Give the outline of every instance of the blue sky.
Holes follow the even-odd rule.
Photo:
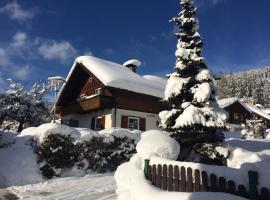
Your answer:
[[[152,74],[163,75],[169,73],[173,70],[175,59],[174,55],[176,43],[173,33],[174,27],[168,21],[171,17],[176,16],[180,8],[177,0],[115,0],[111,1],[105,0],[44,0],[40,1],[32,0],[11,1],[0,0],[0,22],[1,26],[0,37],[0,88],[5,87],[5,79],[10,77],[29,86],[34,82],[39,80],[46,81],[47,77],[57,75],[66,76],[76,56],[86,54],[121,63],[129,59],[137,58],[144,63],[139,70],[139,74]],[[270,23],[269,0],[260,0],[256,1],[246,0],[195,0],[198,7],[198,15],[200,22],[200,34],[205,38],[204,54],[211,69],[215,72],[225,71],[225,72],[245,70],[270,65]]]

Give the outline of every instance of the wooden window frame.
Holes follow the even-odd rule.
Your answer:
[[[140,119],[141,118],[137,117],[128,116],[127,124],[127,128],[131,130],[140,130]],[[138,121],[137,128],[136,129],[132,128],[129,127],[129,123],[130,125],[129,121],[130,119],[134,119]]]
[[[95,95],[101,95],[101,92],[102,88],[99,88],[95,89]]]

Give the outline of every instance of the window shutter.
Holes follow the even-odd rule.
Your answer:
[[[93,117],[91,121],[91,129],[94,130],[95,130],[95,118]]]
[[[140,124],[140,129],[141,131],[145,131],[146,121],[146,119],[144,118],[140,118],[140,122],[139,126]]]
[[[122,116],[121,119],[121,128],[128,128],[128,116]]]

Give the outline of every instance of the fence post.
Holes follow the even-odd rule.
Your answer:
[[[146,178],[148,179],[149,178],[148,171],[149,173],[149,168],[150,160],[149,159],[145,159],[144,168],[144,173]]]
[[[256,200],[257,198],[257,194],[258,178],[258,173],[254,171],[250,171],[248,172],[249,178],[249,191],[250,199],[252,200]]]

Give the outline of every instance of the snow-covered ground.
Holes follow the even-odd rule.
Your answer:
[[[116,198],[115,190],[116,188],[115,182],[112,174],[105,174],[100,175],[90,175],[83,177],[60,178],[37,184],[21,186],[13,187],[8,188],[21,199],[36,200],[97,200],[115,200]]]

